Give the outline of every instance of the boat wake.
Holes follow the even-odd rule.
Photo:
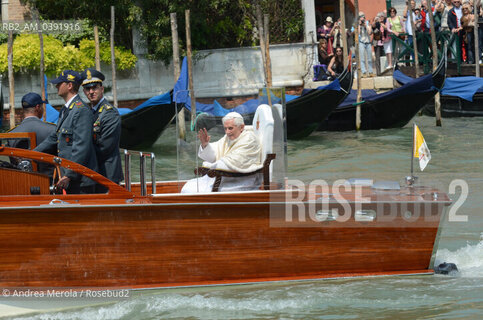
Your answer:
[[[483,234],[482,232],[479,243],[472,245],[468,244],[464,247],[460,248],[455,251],[451,251],[447,249],[442,249],[437,251],[435,266],[439,265],[440,263],[447,262],[455,263],[459,271],[456,276],[468,278],[483,278]]]

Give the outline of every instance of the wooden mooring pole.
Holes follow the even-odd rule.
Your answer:
[[[348,59],[348,55],[347,34],[346,30],[345,11],[345,0],[339,0],[339,6],[340,16],[341,22],[340,29],[342,40],[343,58],[344,68],[346,67],[349,60]]]
[[[434,17],[430,5],[431,7],[431,3],[432,2],[428,1],[429,5],[428,12],[430,20],[430,29],[432,45],[432,55],[433,71],[437,70],[438,64],[438,56],[436,40],[436,36],[434,24]],[[442,126],[441,115],[441,111],[440,94],[438,90],[434,98],[436,125],[437,126]]]
[[[179,47],[178,29],[177,22],[177,17],[176,13],[170,13],[170,18],[172,38],[173,56],[173,65],[174,79],[175,84],[180,75],[180,70]],[[180,139],[186,140],[185,120],[184,111],[184,107],[178,112],[177,117],[178,131],[178,135]]]
[[[256,14],[258,29],[259,38],[263,69],[264,71],[264,77],[265,85],[268,86],[268,79],[267,72],[266,59],[265,40],[265,36],[263,20],[262,13],[259,3],[257,3],[256,6]]]
[[[478,3],[482,1],[478,1],[474,0],[474,18],[475,16],[474,25],[474,38],[475,52],[474,56],[475,62],[475,75],[476,77],[480,77],[480,66],[479,61],[481,57],[479,51],[480,51],[479,44],[479,35],[478,30],[479,26],[478,19]]]
[[[112,78],[112,85],[113,99],[113,103],[114,107],[118,108],[117,93],[116,72],[115,53],[114,46],[114,42],[115,20],[115,11],[114,6],[111,6],[111,19],[110,40],[111,56]]]
[[[412,37],[414,61],[415,69],[415,78],[419,78],[419,59],[418,55],[417,36],[416,29],[413,17],[413,12],[414,8],[412,6],[412,0],[409,0],[409,2],[407,6],[407,14],[410,20],[411,27],[412,31]]]
[[[360,102],[362,101],[361,90],[361,79],[362,75],[361,68],[361,63],[365,63],[360,60],[359,44],[360,24],[359,9],[358,0],[354,0],[355,11],[357,17],[355,25],[355,37],[354,35],[355,41],[355,56],[357,63],[357,91],[356,120],[355,118],[356,126],[356,130],[359,131],[361,126],[361,106]]]
[[[95,50],[95,60],[96,70],[101,71],[100,60],[100,55],[99,38],[98,27],[96,24],[94,27],[94,32]]]
[[[189,88],[191,100],[191,124],[193,128],[195,126],[196,114],[196,100],[194,91],[193,78],[192,54],[191,38],[190,19],[190,10],[185,10],[186,35],[187,59],[188,65],[188,69],[189,77],[188,75],[189,83]]]
[[[8,68],[9,90],[9,106],[10,118],[9,116],[10,124],[10,129],[11,129],[16,126],[15,125],[15,117],[14,94],[14,84],[13,61],[13,32],[9,30],[8,35]]]
[[[269,40],[269,32],[270,34],[269,27],[269,16],[268,14],[264,14],[264,27],[265,47],[265,65],[267,77],[267,87],[270,88],[272,87],[272,78],[271,65],[271,61],[269,45],[270,41]]]
[[[38,34],[39,38],[40,52],[40,61],[39,72],[40,78],[41,92],[41,96],[43,101],[46,101],[46,93],[45,89],[46,85],[44,75],[44,50],[43,39],[43,35],[41,30],[39,30]],[[45,122],[46,120],[46,106],[44,102],[42,105],[42,118]],[[40,24],[39,21],[39,17],[38,12],[39,11],[35,10],[35,19],[38,24]]]

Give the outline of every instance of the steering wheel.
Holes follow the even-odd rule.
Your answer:
[[[61,175],[60,166],[56,165],[55,166],[52,179],[52,183],[51,188],[50,188],[53,194],[63,194],[62,189],[57,188],[57,186],[56,186],[61,177]]]

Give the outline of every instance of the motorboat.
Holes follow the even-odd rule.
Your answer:
[[[260,137],[266,159],[263,169],[255,174],[264,173],[264,183],[250,190],[227,192],[221,190],[204,193],[180,193],[186,180],[195,177],[195,168],[202,165],[196,155],[200,143],[193,134],[192,140],[178,141],[178,180],[160,181],[156,178],[156,157],[153,153],[124,150],[126,183],[119,185],[81,165],[56,156],[29,150],[0,146],[0,287],[5,288],[56,288],[60,290],[82,290],[86,288],[120,288],[132,290],[155,288],[239,284],[274,281],[305,280],[365,276],[432,274],[440,227],[451,201],[446,193],[431,187],[395,182],[354,179],[325,183],[317,177],[310,183],[287,179],[285,105],[261,105],[254,116],[252,128]],[[48,176],[39,173],[27,165],[19,168],[9,164],[10,157],[50,164],[58,169],[67,168],[87,177],[108,189],[106,194],[65,194],[53,187]],[[139,158],[139,181],[134,182],[131,164]],[[283,95],[283,90],[270,88],[259,94],[261,100],[266,94]],[[205,168],[214,177],[224,179],[224,172],[215,169]]]

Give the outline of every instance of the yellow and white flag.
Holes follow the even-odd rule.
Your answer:
[[[429,149],[426,143],[422,134],[417,125],[414,125],[414,141],[413,143],[414,149],[413,151],[414,157],[419,159],[419,163],[421,171],[423,171],[427,165],[431,158],[430,150]]]

